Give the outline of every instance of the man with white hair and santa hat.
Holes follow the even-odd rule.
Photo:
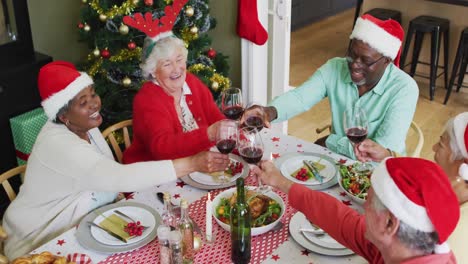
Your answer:
[[[322,192],[311,190],[302,184],[294,183],[282,176],[280,171],[269,161],[265,161],[260,164],[261,169],[257,167],[253,167],[253,172],[265,183],[277,188],[288,194],[289,204],[303,213],[312,222],[320,227],[340,243],[366,259],[370,263],[435,263],[440,264],[457,262],[446,241],[455,228],[460,216],[460,211],[457,198],[444,171],[434,162],[417,158],[388,158],[379,164],[371,176],[371,187],[368,193],[368,199],[364,205],[365,211],[364,216],[328,194]]]
[[[320,67],[308,80],[298,87],[274,99],[268,107],[263,107],[265,124],[268,128],[270,121],[283,121],[308,110],[325,97],[329,98],[332,116],[332,132],[328,137],[320,139],[316,143],[327,147],[334,152],[355,158],[352,144],[347,137],[343,124],[343,114],[346,109],[352,106],[360,106],[367,115],[369,123],[367,136],[387,148],[405,154],[405,139],[415,111],[419,91],[416,82],[407,74],[399,68],[400,53],[404,32],[400,24],[393,20],[382,21],[369,15],[362,15],[357,21],[350,38],[352,42],[345,58],[333,58]],[[249,111],[255,111],[255,107],[247,110],[244,116],[248,116]]]

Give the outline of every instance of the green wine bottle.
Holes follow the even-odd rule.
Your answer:
[[[251,217],[248,205],[245,198],[244,179],[239,177],[236,182],[237,190],[237,199],[236,203],[232,206],[230,216],[231,246],[231,260],[236,264],[240,264],[249,263],[251,256]]]

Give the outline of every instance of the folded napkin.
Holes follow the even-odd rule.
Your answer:
[[[134,236],[131,236],[125,231],[124,230],[128,223],[127,221],[115,214],[112,214],[99,223],[100,226],[112,232],[127,241]]]
[[[74,262],[77,264],[93,264],[93,263],[91,259],[88,255],[79,253],[74,253],[72,254],[68,254],[67,257],[67,261],[70,262]]]

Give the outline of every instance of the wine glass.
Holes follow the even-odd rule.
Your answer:
[[[238,88],[232,87],[223,91],[222,96],[221,109],[224,115],[229,119],[233,120],[237,120],[241,117],[244,110],[242,98],[242,93],[240,89]]]
[[[244,122],[241,127],[256,128],[259,132],[263,129],[264,125],[264,112],[263,107],[255,103],[250,103],[247,108],[249,111],[246,110],[244,113]]]
[[[221,120],[216,134],[216,146],[220,153],[224,154],[228,154],[232,152],[237,145],[238,135],[238,127],[237,122],[233,120],[225,119],[226,120]],[[223,183],[227,182],[228,179],[223,170],[221,177],[220,178],[221,182]]]
[[[244,159],[247,163],[256,165],[262,158],[264,151],[264,146],[259,132],[256,128],[252,127],[245,127],[240,129],[238,143],[238,148],[240,156]],[[272,189],[268,186],[264,185],[258,177],[258,186],[257,190],[262,193],[266,193]]]
[[[345,110],[343,117],[343,124],[345,132],[348,138],[354,146],[359,144],[366,139],[368,132],[368,122],[367,117],[365,111],[361,107],[357,106],[351,106]],[[361,171],[370,170],[369,166],[366,162],[362,164],[357,166],[357,169]]]

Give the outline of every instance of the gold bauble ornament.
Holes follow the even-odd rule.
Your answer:
[[[140,0],[133,0],[133,4],[136,5],[138,5],[139,1]]]
[[[124,35],[128,34],[129,30],[129,27],[127,25],[123,24],[121,24],[121,26],[119,28],[119,32],[123,35]]]
[[[213,90],[217,90],[219,87],[219,83],[215,81],[213,83],[212,81],[211,87]]]
[[[122,81],[122,84],[126,87],[130,86],[132,82],[130,78],[129,77],[125,77]]]
[[[82,0],[82,3],[85,4],[87,3],[87,0]]]
[[[107,16],[104,14],[100,14],[99,17],[100,21],[105,22],[107,20]]]
[[[193,7],[189,6],[187,6],[185,12],[185,13],[188,17],[192,17],[194,15],[194,11]]]
[[[196,26],[192,26],[194,27],[190,28],[190,32],[193,34],[197,34],[198,32],[198,28]]]
[[[87,31],[87,32],[91,30],[91,27],[90,26],[86,24],[83,29],[85,30],[83,31]]]
[[[95,51],[94,49],[93,51],[94,52],[92,52],[95,57],[99,57],[100,55],[100,50],[96,47]]]

